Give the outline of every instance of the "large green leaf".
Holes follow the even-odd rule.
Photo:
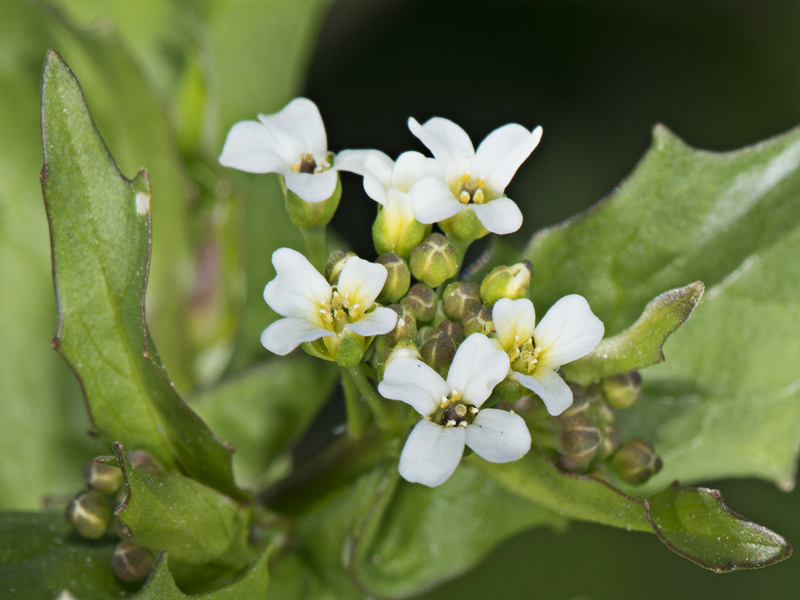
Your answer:
[[[170,384],[145,326],[143,302],[150,255],[150,187],[144,171],[132,182],[122,177],[95,129],[76,79],[58,54],[51,51],[45,66],[42,95],[45,160],[42,183],[50,228],[60,322],[55,344],[69,362],[80,379],[96,431],[106,442],[121,441],[131,449],[147,449],[170,470],[178,469],[225,493],[241,496],[233,481],[230,456],[231,448],[218,440],[180,398]]]
[[[52,599],[64,589],[80,600],[105,600],[126,595],[136,590],[138,586],[122,582],[113,573],[111,563],[116,541],[110,537],[95,541],[82,538],[75,533],[61,511],[45,513],[0,513],[0,598]]]
[[[707,291],[691,319],[665,345],[666,362],[644,371],[644,399],[632,409],[619,414],[624,437],[643,437],[653,442],[664,461],[664,468],[644,489],[645,493],[662,488],[672,480],[697,481],[711,478],[753,476],[770,479],[787,489],[792,486],[800,429],[798,366],[800,360],[800,263],[793,259],[800,254],[800,130],[740,151],[720,154],[693,150],[660,126],[655,131],[654,144],[630,178],[610,198],[582,216],[536,235],[524,256],[535,263],[536,281],[531,294],[540,311],[568,292],[583,294],[612,335],[631,325],[649,300],[663,291],[700,280]]]
[[[236,449],[233,460],[237,481],[242,485],[255,486],[266,470],[277,458],[288,453],[293,445],[307,428],[311,420],[328,397],[338,380],[338,371],[330,364],[302,356],[275,359],[197,395],[190,402],[191,406],[213,430],[235,445]]]

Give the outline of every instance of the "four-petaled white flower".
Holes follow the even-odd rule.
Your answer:
[[[573,403],[572,392],[567,384],[556,372],[559,367],[588,354],[603,339],[604,325],[592,312],[587,301],[582,296],[573,294],[563,297],[552,306],[538,325],[535,321],[535,312],[532,302],[527,299],[511,300],[503,297],[493,305],[492,318],[497,335],[496,342],[509,356],[513,376],[525,387],[536,393],[543,400],[550,415],[559,415]]]
[[[480,409],[496,385],[506,377],[509,367],[509,357],[482,334],[473,334],[459,346],[445,381],[441,376],[423,362],[410,358],[399,357],[389,362],[378,390],[384,397],[405,402],[424,417],[410,433],[400,457],[399,472],[408,481],[421,483],[431,487],[439,486],[452,475],[461,460],[465,444],[487,461],[501,463],[517,460],[527,453],[531,444],[531,437],[524,420],[516,414],[498,409]]]
[[[327,148],[327,138],[323,122],[317,106],[307,98],[296,98],[279,112],[269,115],[258,114],[258,121],[242,121],[235,124],[229,132],[219,160],[221,165],[252,173],[278,173],[284,177],[286,187],[308,203],[322,202],[332,196],[337,186],[337,170],[339,166]]]
[[[443,177],[427,179],[420,182],[414,192],[416,218],[423,223],[435,223],[451,217],[467,209],[473,210],[477,218],[488,231],[498,234],[507,234],[518,230],[522,222],[522,214],[516,204],[504,195],[504,190],[519,167],[539,143],[542,133],[541,126],[529,131],[519,124],[508,124],[491,132],[475,150],[469,137],[462,128],[447,119],[435,117],[421,125],[411,117],[408,124],[411,131],[431,152],[443,170]]]
[[[398,314],[389,308],[373,307],[388,275],[384,266],[353,257],[349,258],[342,269],[337,284],[333,288],[302,254],[288,248],[281,248],[274,252],[272,260],[277,272],[276,278],[267,284],[264,291],[264,297],[268,305],[284,318],[276,321],[265,330],[261,337],[262,344],[274,354],[285,355],[304,342],[309,342],[322,338],[329,339],[347,329],[361,336],[366,337],[387,333],[395,327]]]

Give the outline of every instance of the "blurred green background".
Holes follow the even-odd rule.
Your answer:
[[[128,177],[143,165],[150,169],[154,192],[154,270],[148,308],[156,341],[179,388],[188,391],[266,357],[256,341],[236,343],[237,333],[264,328],[266,309],[256,307],[237,320],[236,309],[259,297],[269,273],[269,247],[297,242],[281,229],[281,218],[259,233],[271,216],[249,210],[262,181],[223,172],[213,164],[227,129],[237,120],[276,110],[299,93],[317,101],[326,122],[330,149],[376,147],[394,156],[407,149],[424,149],[406,129],[406,118],[448,117],[464,127],[476,143],[497,126],[510,122],[544,126],[544,140],[506,191],[522,207],[526,222],[515,238],[521,244],[539,227],[559,222],[605,196],[630,172],[649,144],[651,126],[661,121],[694,147],[723,151],[754,143],[800,124],[800,4],[795,1],[696,0],[692,1],[382,0],[290,1],[278,0],[76,0],[51,3],[5,0],[0,7],[0,290],[0,403],[3,413],[0,437],[0,508],[37,508],[44,493],[63,495],[79,487],[79,465],[98,450],[82,432],[89,428],[77,386],[64,362],[48,347],[57,323],[50,279],[46,222],[37,177],[41,164],[37,88],[46,48],[57,47],[80,78],[100,131]],[[796,557],[762,571],[714,575],[673,554],[654,537],[576,523],[564,535],[538,529],[501,545],[479,569],[428,594],[428,598],[538,597],[542,598],[795,597],[800,581]],[[721,489],[729,507],[795,541],[800,540],[798,492],[786,494],[762,482],[700,482]],[[345,200],[333,224],[363,256],[373,256],[368,227],[374,208],[355,177],[344,175]],[[179,300],[188,300],[193,308],[179,319]],[[208,364],[217,375],[203,381]],[[204,268],[206,255],[216,268]]]

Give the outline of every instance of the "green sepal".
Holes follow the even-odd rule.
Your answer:
[[[587,355],[562,367],[566,379],[583,385],[587,385],[602,378],[617,375],[644,368],[665,361],[662,348],[667,338],[688,319],[704,292],[704,284],[698,281],[684,287],[671,290],[660,295],[648,303],[638,320],[627,329],[613,337],[604,339]]]
[[[282,178],[283,186],[287,211],[293,224],[300,228],[308,228],[327,225],[331,220],[338,207],[342,192],[342,188],[340,178],[337,171],[337,184],[332,196],[324,201],[315,203],[307,202],[286,187]]]
[[[453,216],[439,223],[439,227],[449,236],[461,243],[468,243],[486,236],[489,232],[478,219],[473,210],[469,209],[465,209]]]

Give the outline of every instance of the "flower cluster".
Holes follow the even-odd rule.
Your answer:
[[[531,392],[540,398],[550,415],[559,415],[573,404],[573,392],[559,374],[559,367],[589,353],[603,337],[604,327],[582,296],[569,295],[555,303],[537,325],[530,295],[532,268],[529,262],[495,268],[479,282],[457,280],[468,244],[490,233],[507,234],[520,229],[523,213],[504,192],[516,171],[538,145],[543,131],[510,123],[491,132],[476,149],[467,134],[455,123],[437,116],[421,124],[411,117],[408,128],[430,151],[432,158],[411,150],[394,160],[378,150],[347,150],[334,154],[328,150],[324,127],[316,105],[300,97],[274,115],[259,115],[259,120],[237,123],[230,132],[219,160],[223,165],[255,173],[277,173],[283,177],[288,207],[298,199],[309,206],[331,204],[322,224],[329,220],[340,200],[339,170],[360,174],[366,194],[380,205],[372,231],[378,259],[373,263],[341,251],[310,261],[297,251],[282,247],[271,257],[278,276],[265,287],[264,300],[282,317],[264,331],[261,342],[269,350],[282,356],[300,346],[312,355],[338,363],[361,382],[369,375],[378,382],[360,390],[378,413],[391,400],[407,404],[422,417],[411,430],[399,460],[399,472],[406,480],[438,487],[456,470],[466,446],[488,462],[502,463],[520,459],[532,446],[526,419],[502,406]],[[317,212],[314,220],[292,219],[308,233],[321,224]]]

